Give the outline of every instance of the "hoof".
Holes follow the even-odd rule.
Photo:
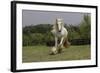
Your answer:
[[[53,55],[57,54],[57,49],[54,47],[51,48],[51,53],[49,54]]]

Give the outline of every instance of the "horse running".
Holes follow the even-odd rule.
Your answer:
[[[54,54],[63,52],[62,51],[62,48],[67,48],[70,44],[68,41],[68,32],[66,28],[64,26],[63,20],[59,18],[58,19],[57,17],[56,22],[53,26],[53,28],[51,32],[52,32],[55,37],[55,45],[52,49],[52,53]],[[58,39],[60,39],[60,43],[58,43]]]

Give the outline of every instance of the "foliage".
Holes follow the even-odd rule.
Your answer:
[[[39,24],[37,25],[31,26],[27,26],[23,28],[23,46],[36,45],[45,45],[46,43],[47,42],[54,39],[53,38],[53,37],[51,32],[50,32],[52,28],[52,25],[50,24]]]
[[[86,15],[84,15],[84,19],[80,24],[80,29],[79,27],[80,31],[81,38],[88,39],[90,39],[91,35],[90,37],[91,34],[91,30],[90,32],[91,28],[91,22],[90,24],[91,20],[90,16]]]
[[[46,45],[47,42],[54,41],[54,37],[51,32],[52,28],[52,24],[39,24],[35,25],[27,26],[23,27],[23,46],[39,45]],[[66,24],[64,25],[66,29],[67,29],[69,33],[68,34],[68,38],[69,40],[80,39],[85,39],[90,40],[91,36],[90,37],[91,33],[91,19],[89,15],[84,15],[83,19],[79,25]]]

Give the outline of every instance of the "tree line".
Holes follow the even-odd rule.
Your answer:
[[[22,36],[23,42],[23,46],[27,46],[38,45],[46,45],[49,41],[49,43],[53,43],[51,41],[55,42],[54,41],[54,37],[51,32],[52,28],[52,25],[54,24],[37,24],[39,25],[35,25],[27,26],[23,27],[23,38]],[[86,44],[90,44],[91,34],[91,17],[88,15],[84,15],[83,20],[79,23],[81,24],[76,25],[68,24],[64,24],[65,27],[68,31],[68,37],[69,41],[73,44],[77,44],[75,45],[82,43],[84,44],[85,41]]]

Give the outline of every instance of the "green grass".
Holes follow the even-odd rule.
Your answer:
[[[78,46],[71,46],[68,48],[64,49],[62,53],[60,54],[52,55],[48,54],[50,53],[50,49],[52,48],[45,46],[29,46],[23,47],[22,55],[22,59],[23,63],[30,62],[37,62],[52,61],[60,61],[75,60],[81,60],[90,59],[91,57],[90,45],[82,45]]]

